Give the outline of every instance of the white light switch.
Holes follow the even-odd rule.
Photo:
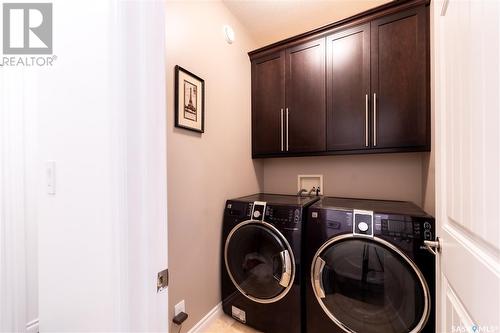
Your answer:
[[[46,178],[47,194],[51,195],[55,195],[56,194],[55,181],[55,177],[56,177],[55,173],[56,169],[56,165],[55,161],[47,161],[46,164]]]

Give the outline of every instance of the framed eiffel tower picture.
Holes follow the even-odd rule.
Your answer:
[[[190,130],[201,133],[204,133],[205,102],[204,104],[205,96],[204,80],[180,66],[176,65],[175,68],[175,126],[181,128]]]

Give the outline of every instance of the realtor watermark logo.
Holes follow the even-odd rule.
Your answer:
[[[52,66],[57,57],[53,54],[53,10],[52,3],[4,3],[3,6],[3,57],[0,66],[7,66],[11,67],[22,66]]]

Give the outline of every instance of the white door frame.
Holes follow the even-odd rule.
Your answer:
[[[23,97],[24,88],[23,79],[23,72],[15,72],[5,71],[0,82],[1,100],[0,123],[0,270],[0,331],[4,332],[25,331],[27,322],[26,275],[25,192],[25,104]]]
[[[119,36],[115,49],[117,59],[122,60],[115,63],[114,76],[118,107],[113,110],[113,118],[117,120],[115,127],[117,154],[114,158],[116,170],[121,170],[121,178],[116,179],[118,193],[127,194],[118,201],[117,214],[127,218],[127,229],[116,224],[116,229],[121,231],[120,247],[121,259],[120,267],[123,289],[128,290],[128,294],[117,295],[121,300],[124,311],[120,320],[125,331],[168,332],[168,291],[156,292],[157,273],[167,268],[168,262],[167,249],[167,163],[166,106],[164,5],[163,1],[125,1],[115,0],[117,7],[117,30],[115,36]],[[121,222],[120,217],[115,220]]]

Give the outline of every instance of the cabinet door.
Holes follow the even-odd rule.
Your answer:
[[[325,37],[287,49],[286,54],[286,84],[285,151],[298,153],[305,152],[317,152],[326,150],[326,118],[325,81]]]
[[[426,146],[430,144],[429,80],[428,17],[428,7],[422,6],[378,19],[371,22],[371,79],[373,116],[372,138],[374,148],[388,148]]]
[[[284,152],[284,120],[285,90],[284,86],[285,82],[285,53],[282,51],[252,61],[252,150],[253,156],[265,154],[274,154]]]
[[[327,150],[343,150],[366,149],[370,143],[370,116],[369,104],[370,86],[370,23],[341,31],[327,37]]]

